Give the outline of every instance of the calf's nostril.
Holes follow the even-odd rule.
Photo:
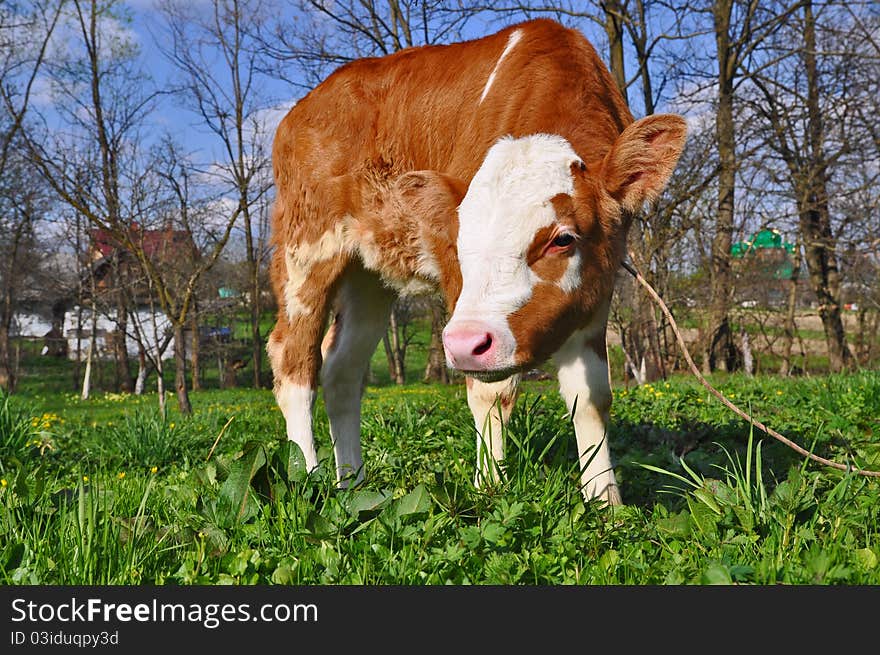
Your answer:
[[[487,352],[491,347],[493,342],[491,335],[487,333],[484,338],[482,342],[475,347],[472,352],[473,356],[478,356],[483,354]]]

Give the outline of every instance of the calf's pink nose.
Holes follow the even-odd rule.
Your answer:
[[[465,371],[477,371],[487,369],[492,367],[495,354],[495,338],[487,326],[477,321],[460,321],[445,327],[443,334],[443,342],[447,357],[452,365],[457,369]]]

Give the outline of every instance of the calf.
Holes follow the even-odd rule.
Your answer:
[[[561,394],[573,416],[585,497],[621,502],[605,437],[611,397],[604,336],[615,274],[621,262],[632,215],[661,192],[675,166],[685,139],[685,122],[676,115],[655,115],[635,122],[606,67],[582,34],[543,18],[509,27],[491,36],[458,44],[407,49],[386,57],[361,59],[340,68],[293,107],[278,127],[273,148],[276,195],[272,220],[274,250],[271,277],[280,312],[267,346],[275,378],[275,395],[286,420],[287,436],[300,446],[310,469],[318,465],[312,430],[312,407],[321,378],[340,485],[363,479],[360,413],[363,378],[397,295],[441,290],[452,316],[442,334],[448,364],[465,374],[468,402],[477,427],[477,484],[497,478],[504,455],[503,426],[513,409],[520,373],[550,358],[556,363]]]

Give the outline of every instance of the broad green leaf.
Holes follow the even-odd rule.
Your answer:
[[[377,511],[383,508],[388,502],[391,497],[390,492],[385,491],[357,490],[351,496],[349,508],[351,516],[356,518],[362,513],[368,513]]]
[[[715,513],[720,516],[723,513],[717,502],[711,492],[703,488],[696,489],[692,492],[694,496]]]
[[[743,507],[738,505],[734,505],[733,510],[742,528],[747,532],[752,532],[755,524],[753,511],[749,508]]]
[[[870,570],[875,568],[878,563],[878,557],[871,548],[863,548],[855,552],[856,557],[861,566]]]
[[[199,529],[199,536],[207,540],[209,551],[212,555],[220,554],[225,552],[229,541],[225,532],[220,528],[212,524],[208,524]]]
[[[678,537],[687,537],[691,535],[693,527],[692,519],[687,512],[681,512],[665,518],[657,520],[657,529],[667,534]]]
[[[394,507],[396,516],[399,517],[426,512],[431,508],[431,501],[430,496],[423,484],[420,484],[409,493],[395,502]]]
[[[486,541],[493,544],[498,543],[506,532],[506,528],[498,522],[490,521],[483,525],[481,530],[483,538]]]
[[[230,468],[229,475],[221,487],[219,495],[230,511],[229,519],[233,522],[240,522],[252,516],[256,509],[251,486],[251,481],[259,469],[266,464],[265,451],[261,444],[254,442],[249,442],[245,446],[243,453],[239,459],[235,460]]]
[[[290,483],[301,483],[305,481],[308,475],[308,471],[305,459],[301,449],[295,442],[286,439],[278,450],[276,456],[280,464],[280,467],[286,481]]]
[[[712,562],[703,573],[701,577],[701,583],[711,585],[729,585],[733,583],[730,573],[725,566],[717,562]]]
[[[22,466],[18,470],[17,476],[13,487],[16,494],[22,499],[26,499],[28,495],[29,489],[27,482],[28,475],[26,467]]]
[[[737,494],[728,484],[716,479],[707,478],[704,482],[704,488],[714,496],[714,500],[720,505],[733,506],[737,505],[738,499]]]
[[[16,542],[14,543],[10,543],[5,549],[3,555],[3,570],[10,572],[19,567],[23,558],[25,551],[25,544],[22,542]]]
[[[687,501],[691,514],[693,520],[699,531],[705,535],[713,538],[717,537],[717,521],[718,515],[711,509],[701,502],[696,501],[694,498],[689,497]]]
[[[318,541],[330,538],[337,532],[336,527],[329,520],[322,516],[317,512],[311,511],[308,516],[305,523],[305,529],[308,535],[314,541]]]
[[[615,550],[606,551],[599,560],[599,566],[609,572],[615,569],[620,559],[619,553]]]
[[[282,564],[275,569],[271,576],[271,580],[274,584],[285,585],[295,584],[296,580],[294,569],[290,564]]]

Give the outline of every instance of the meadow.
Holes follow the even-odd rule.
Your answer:
[[[579,492],[574,433],[552,381],[526,381],[509,428],[505,480],[493,488],[477,490],[472,485],[476,440],[462,385],[368,386],[362,429],[368,480],[350,491],[335,488],[327,423],[319,397],[315,427],[323,466],[307,475],[300,452],[283,440],[283,420],[270,390],[212,389],[192,393],[193,416],[179,416],[172,401],[166,418],[158,413],[155,393],[136,396],[100,392],[85,402],[69,391],[30,388],[0,400],[0,580],[5,585],[334,584],[403,585],[722,584],[871,585],[880,583],[880,481],[810,463],[729,412],[691,378],[679,376],[635,389],[616,385],[609,438],[625,505],[612,508],[584,502]],[[866,371],[853,374],[795,378],[716,376],[710,380],[755,417],[822,456],[871,469],[880,469],[880,374]]]

